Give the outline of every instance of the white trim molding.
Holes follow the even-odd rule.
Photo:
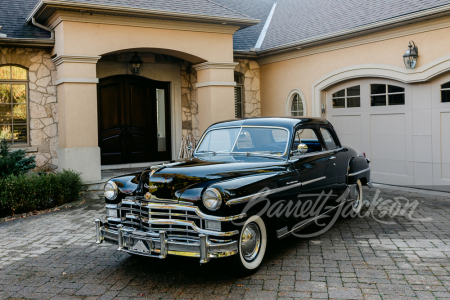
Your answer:
[[[314,82],[312,86],[312,103],[313,107],[312,116],[321,117],[321,101],[324,96],[324,91],[333,85],[347,80],[359,78],[382,78],[394,80],[405,83],[415,83],[426,82],[433,78],[450,70],[450,55],[446,55],[416,69],[405,69],[407,68],[392,65],[374,64],[366,64],[350,66],[331,72]]]
[[[218,81],[207,81],[209,82],[205,82],[194,84],[194,88],[198,88],[210,86],[236,86],[236,82],[232,82]]]
[[[158,19],[143,18],[139,18],[127,16],[120,16],[100,14],[88,14],[80,12],[68,11],[63,11],[61,10],[51,16],[46,23],[50,28],[55,28],[63,21],[88,23],[127,26],[175,30],[190,31],[215,33],[234,34],[240,27],[236,25],[227,25],[208,23],[203,23],[182,21]]]
[[[291,116],[291,112],[292,98],[294,94],[299,94],[303,104],[303,116],[307,116],[308,115],[307,106],[307,102],[305,97],[303,93],[300,89],[295,88],[291,90],[288,95],[285,102],[285,116]]]
[[[207,69],[233,69],[233,71],[238,64],[238,62],[205,62],[203,63],[202,63],[194,65],[192,66],[197,70],[195,71],[199,71]]]
[[[96,64],[97,62],[101,57],[102,56],[94,56],[74,55],[62,54],[52,59],[56,66],[66,62],[69,63],[87,63]]]
[[[97,84],[99,83],[99,79],[97,78],[62,78],[57,80],[56,79],[55,85],[59,85],[65,83],[82,83],[87,84],[85,83],[92,84]]]

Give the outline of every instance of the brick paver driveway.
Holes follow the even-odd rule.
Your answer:
[[[94,219],[104,215],[103,200],[90,200],[78,207],[0,224],[0,298],[109,299],[152,298],[161,299],[278,299],[306,298],[383,299],[419,298],[423,299],[450,298],[450,200],[442,196],[419,194],[383,189],[380,194],[384,199],[402,195],[412,201],[421,201],[413,217],[431,220],[412,221],[402,217],[390,218],[377,216],[386,223],[377,222],[372,216],[349,220],[341,220],[329,231],[321,236],[307,239],[291,238],[280,241],[268,253],[261,269],[254,276],[241,278],[227,269],[227,260],[216,260],[201,266],[197,259],[170,257],[164,260],[135,257],[116,251],[116,246],[105,244],[98,246],[94,243]],[[371,189],[372,196],[376,189]]]

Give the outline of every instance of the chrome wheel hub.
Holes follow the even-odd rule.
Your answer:
[[[260,250],[261,242],[261,235],[260,230],[257,224],[253,223],[249,223],[243,230],[241,237],[241,249],[243,258],[247,261],[251,261],[255,259],[258,255]]]

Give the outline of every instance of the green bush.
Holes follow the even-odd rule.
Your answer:
[[[0,178],[7,176],[12,174],[15,175],[23,174],[36,167],[35,156],[26,157],[26,151],[19,149],[21,150],[10,151],[10,146],[5,139],[0,139]]]
[[[68,202],[75,201],[81,192],[82,182],[80,174],[65,170],[63,172],[55,174],[46,173],[10,175],[2,178],[0,176],[0,217],[7,216],[12,214],[29,212],[57,206]]]

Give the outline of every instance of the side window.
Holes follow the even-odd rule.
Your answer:
[[[338,148],[338,144],[335,140],[333,136],[330,132],[328,128],[320,128],[321,133],[325,143],[328,150],[330,150]]]
[[[303,144],[307,145],[308,149],[306,153],[318,152],[323,150],[323,147],[314,130],[310,128],[305,128],[303,129],[299,129],[295,132],[293,145],[291,150],[297,150],[299,145],[299,144]]]

